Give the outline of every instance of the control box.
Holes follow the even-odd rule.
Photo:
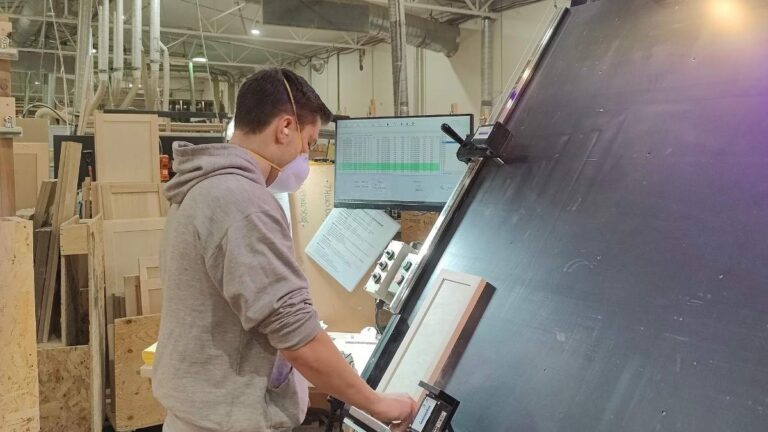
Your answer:
[[[407,256],[414,251],[408,244],[398,241],[392,241],[385,250],[376,265],[370,277],[365,286],[365,290],[375,298],[387,302],[392,300],[393,296],[389,294],[389,288],[400,273],[401,268]]]
[[[418,265],[419,257],[418,253],[414,252],[408,254],[402,262],[396,276],[393,279],[389,286],[386,299],[384,299],[387,304],[390,304],[400,289],[408,283],[415,273],[415,269]]]

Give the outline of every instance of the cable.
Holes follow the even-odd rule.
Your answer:
[[[375,308],[374,325],[376,330],[379,335],[382,335],[385,328],[381,326],[380,321],[380,314],[383,309],[385,303],[381,300],[375,300]]]
[[[44,107],[49,109],[55,113],[60,119],[66,123],[67,122],[66,118],[65,118],[53,107],[44,103],[38,102],[34,102],[36,103],[32,103],[24,109],[21,116],[22,118],[26,116],[31,108],[36,107]]]

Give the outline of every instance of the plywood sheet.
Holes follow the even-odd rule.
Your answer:
[[[165,416],[165,410],[154,398],[151,391],[151,381],[140,376],[140,369],[143,364],[142,351],[149,346],[157,341],[159,331],[160,315],[149,315],[116,320],[114,326],[114,343],[115,347],[114,362],[114,426],[117,431],[130,430],[160,424]]]
[[[0,348],[0,417],[3,432],[37,431],[39,427],[39,403],[34,298],[34,290],[32,230],[32,222],[14,218],[0,218]]]
[[[362,328],[374,325],[374,299],[366,293],[362,287],[364,280],[352,292],[348,291],[303,252],[333,208],[334,180],[334,166],[330,164],[313,164],[310,167],[309,177],[300,190],[290,196],[292,231],[295,255],[308,280],[312,299],[321,319],[327,324],[329,331],[346,332],[359,332]]]
[[[159,162],[160,146],[158,126],[158,119],[156,115],[134,114],[96,114],[94,122],[95,126],[95,151],[97,179],[100,182],[119,182],[160,183],[160,171]]]
[[[49,134],[49,119],[33,118],[16,118],[16,126],[22,128],[22,135],[13,139],[17,143],[39,143],[41,142],[48,143],[50,139]]]
[[[13,148],[14,156],[15,201],[16,209],[32,208],[36,206],[38,193],[40,190],[43,181],[49,179],[50,163],[50,153],[47,141],[36,143],[24,143],[14,142]]]
[[[100,208],[105,220],[162,217],[166,216],[168,205],[167,201],[162,193],[162,185],[155,183],[110,183],[98,182]]]
[[[438,276],[430,291],[419,309],[405,337],[388,367],[378,387],[379,391],[390,393],[406,393],[418,400],[423,390],[418,386],[419,380],[434,384],[450,354],[470,314],[473,310],[486,284],[482,278],[475,276],[443,270]]]
[[[46,347],[42,346],[37,350],[39,370],[40,406],[40,432],[48,432],[91,431],[91,377],[90,350],[88,345],[65,347]]]
[[[63,224],[62,223],[60,234],[60,255],[68,255],[87,254],[88,228],[86,224],[80,223],[80,219],[76,216]]]
[[[148,219],[133,219],[104,221],[104,246],[106,289],[107,297],[113,294],[124,295],[126,299],[126,313],[128,317],[137,315],[137,299],[134,290],[125,290],[123,284],[125,275],[139,274],[138,258],[142,256],[155,256],[159,255],[166,218],[150,218]],[[112,322],[114,315],[111,305],[107,305],[107,321]]]

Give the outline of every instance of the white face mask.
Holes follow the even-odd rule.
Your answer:
[[[276,178],[267,188],[274,193],[295,193],[301,186],[307,178],[309,174],[309,158],[307,153],[301,153],[289,163],[281,169],[280,169]]]

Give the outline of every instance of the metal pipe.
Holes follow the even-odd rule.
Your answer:
[[[82,30],[77,32],[77,54],[75,66],[75,111],[82,112],[85,107],[87,96],[84,86],[91,81],[86,73],[89,66],[92,46],[91,24],[92,18],[93,0],[80,0],[78,8],[78,28]]]
[[[160,41],[160,47],[163,52],[163,83],[162,106],[162,111],[169,111],[170,85],[170,61],[169,52],[166,46]]]
[[[141,86],[142,68],[142,0],[134,0],[133,3],[131,45],[131,62],[132,84],[125,99],[123,101],[120,106],[121,109],[125,109],[131,106]]]
[[[145,93],[152,109],[156,109],[157,92],[159,84],[159,71],[161,60],[160,37],[160,0],[150,0],[150,7],[150,87],[145,89]]]
[[[98,49],[98,64],[97,68],[98,72],[99,82],[97,90],[93,98],[88,104],[85,111],[82,111],[77,133],[81,134],[84,132],[87,121],[93,112],[99,105],[107,92],[109,83],[109,0],[102,0],[101,8],[99,6]]]
[[[394,109],[394,114],[398,116],[407,116],[409,112],[408,89],[405,37],[405,19],[404,8],[402,4],[402,0],[389,0],[389,11],[390,33],[392,56],[393,84],[394,100],[395,104]]]
[[[116,104],[122,89],[124,58],[124,5],[123,0],[115,0],[115,5],[113,33],[113,57],[112,80],[112,96],[113,104]]]
[[[55,102],[55,97],[57,77],[55,72],[47,74],[47,85],[46,104],[50,106],[54,106]]]
[[[102,0],[102,4],[99,10],[98,44],[98,74],[100,81],[105,81],[109,79],[109,0]]]
[[[493,105],[493,58],[492,53],[493,31],[493,24],[490,18],[483,18],[481,25],[481,104],[480,123],[484,125],[488,123]]]
[[[190,111],[195,113],[196,109],[196,96],[195,91],[194,70],[194,66],[191,60],[188,64],[190,93]]]

